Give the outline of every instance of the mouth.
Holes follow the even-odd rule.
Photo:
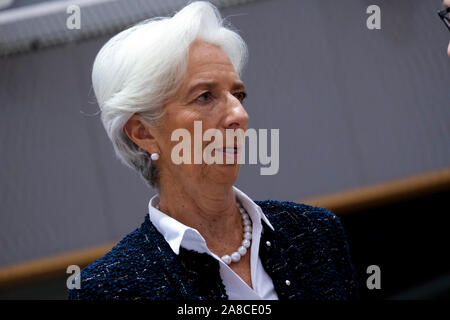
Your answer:
[[[229,157],[235,159],[237,159],[237,157],[240,153],[241,151],[241,147],[234,146],[236,147],[230,147],[216,148],[215,151],[218,152],[223,153],[225,157]]]

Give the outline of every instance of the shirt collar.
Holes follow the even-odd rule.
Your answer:
[[[159,195],[157,194],[149,200],[149,212],[150,220],[156,228],[163,236],[175,254],[179,255],[180,246],[203,253],[209,251],[206,245],[206,241],[196,229],[187,226],[173,218],[162,212],[156,208],[159,203]],[[254,224],[259,224],[263,221],[273,230],[275,229],[264,214],[261,208],[243,192],[237,188],[233,186],[236,196],[248,213]]]
[[[260,206],[259,206],[249,197],[243,192],[236,187],[234,185],[233,188],[237,197],[241,202],[243,206],[247,211],[249,215],[253,218],[252,212],[256,214],[255,218],[261,219],[273,230],[275,229],[264,214]]]

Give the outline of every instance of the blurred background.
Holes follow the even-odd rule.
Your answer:
[[[450,35],[436,13],[442,6],[442,0],[301,0],[218,0],[213,2],[249,45],[250,59],[243,76],[249,95],[245,105],[250,117],[249,128],[280,129],[280,169],[277,175],[260,176],[260,165],[243,165],[236,186],[255,200],[273,199],[295,201],[326,207],[340,216],[347,234],[353,261],[357,269],[362,299],[450,299],[449,231],[450,167],[450,58],[445,55]],[[143,19],[171,15],[189,2],[182,0],[32,0],[0,0],[0,299],[66,299],[67,265],[85,266],[101,256],[123,237],[141,224],[147,212],[148,201],[156,192],[148,188],[140,177],[119,162],[102,126],[89,76],[96,53],[111,36]],[[370,15],[365,10],[374,3],[381,9],[381,29],[368,30],[366,22]],[[381,289],[368,289],[366,285],[369,265],[378,265],[381,271]],[[69,29],[67,7],[74,4],[80,7],[80,29]]]

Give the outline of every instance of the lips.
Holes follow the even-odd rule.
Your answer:
[[[231,159],[231,162],[228,162],[230,160],[227,160],[227,165],[228,164],[236,164],[240,156],[241,152],[241,147],[236,147],[238,146],[234,147],[229,147],[217,148],[215,149],[216,153],[220,153],[222,154],[224,158],[229,159]]]
[[[224,152],[231,153],[236,153],[238,152],[238,148],[236,147],[225,147],[227,148],[223,148]]]
[[[241,148],[239,147],[225,147],[221,148],[217,148],[214,150],[225,153],[234,154],[239,153]]]

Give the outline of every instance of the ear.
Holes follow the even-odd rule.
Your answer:
[[[138,116],[135,113],[127,122],[124,126],[124,131],[131,140],[138,145],[141,149],[145,150],[150,154],[155,153],[155,152],[159,153],[159,149],[157,145],[156,140],[150,131],[150,128],[144,124]]]

